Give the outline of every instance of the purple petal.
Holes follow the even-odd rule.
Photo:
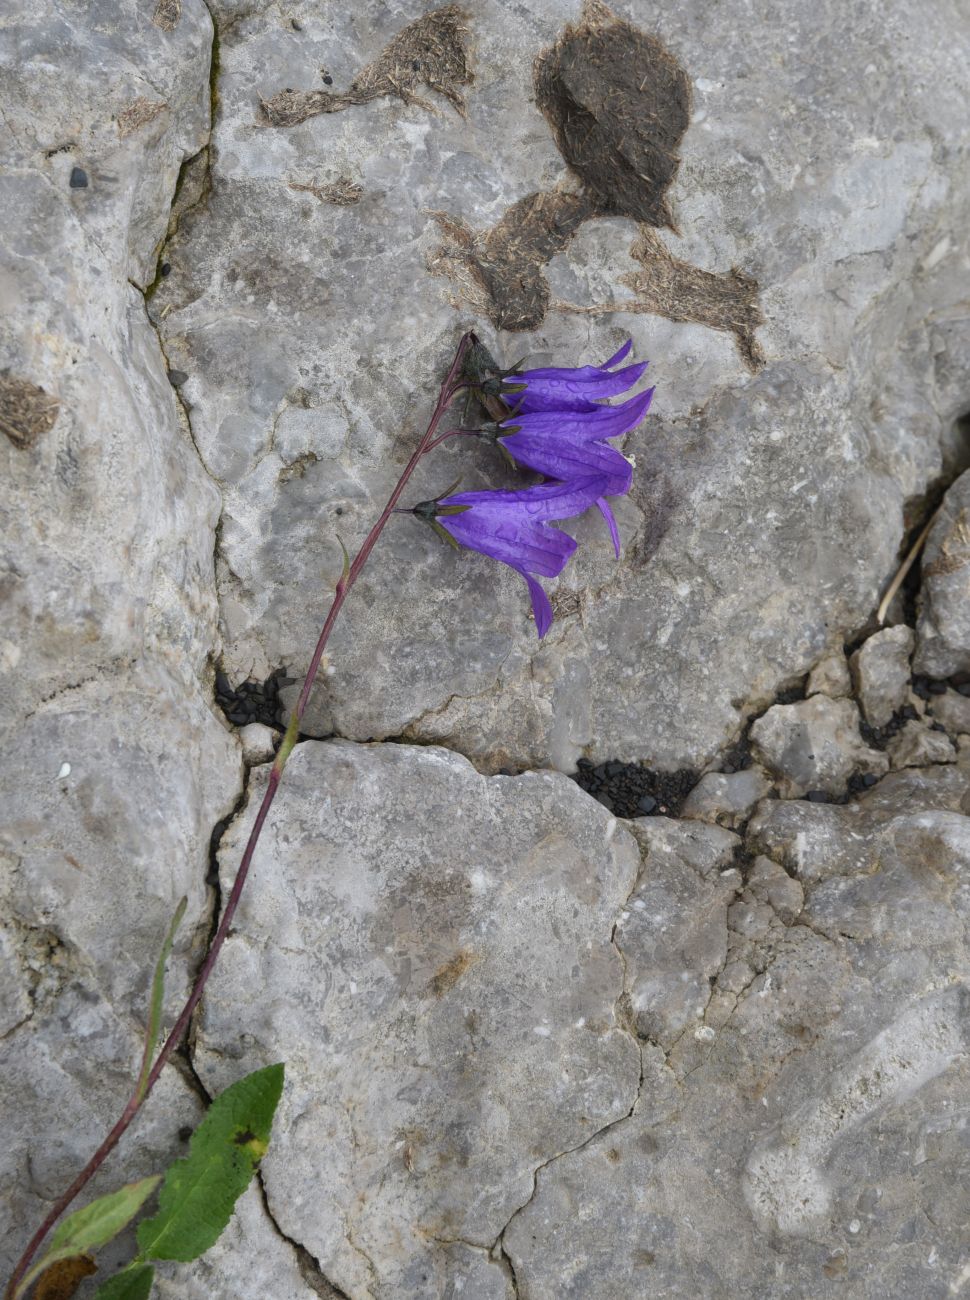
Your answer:
[[[620,436],[632,430],[642,420],[650,405],[655,389],[651,388],[615,406],[593,406],[589,411],[536,411],[513,415],[501,423],[501,427],[524,432],[543,432],[556,433],[563,437],[601,440]]]
[[[498,560],[518,570],[527,570],[548,577],[558,576],[577,547],[575,540],[559,530],[539,524],[528,524],[492,515],[473,509],[460,515],[439,517],[438,521],[461,545]]]
[[[523,576],[528,584],[539,639],[545,636],[553,622],[553,611],[547,595],[541,585],[527,574],[523,572]]]
[[[602,369],[608,370],[625,359],[632,349],[632,338],[629,338],[627,341],[610,359],[603,363]]]
[[[604,498],[600,498],[595,503],[601,512],[607,523],[613,543],[616,558],[620,558],[620,540],[616,521],[611,508],[608,503]]]
[[[606,477],[607,484],[603,494],[622,495],[629,490],[632,480],[632,466],[622,454],[606,443],[587,438],[565,437],[558,431],[525,429],[502,440],[503,446],[518,463],[554,479],[566,481],[579,479],[600,473]]]
[[[445,516],[438,518],[441,523],[466,520],[473,515],[497,515],[519,522],[567,519],[583,513],[606,490],[607,479],[601,474],[561,483],[544,484],[517,491],[500,490],[458,493],[441,500],[442,505],[469,505],[477,508],[456,516]]]

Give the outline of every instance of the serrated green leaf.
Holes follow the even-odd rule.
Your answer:
[[[18,1288],[17,1295],[25,1295],[38,1276],[56,1262],[96,1250],[109,1242],[124,1229],[162,1180],[160,1176],[152,1176],[127,1185],[92,1202],[63,1220],[52,1235],[47,1251],[26,1275]]]
[[[161,949],[154,972],[149,1008],[149,1013],[142,1064],[136,1091],[137,1096],[141,1101],[146,1094],[148,1080],[159,1035],[162,1012],[165,967],[173,945],[176,933],[184,915],[187,905],[187,897],[183,896],[178,904]]]
[[[150,1264],[140,1264],[136,1263],[104,1282],[95,1294],[94,1300],[148,1300],[154,1280],[154,1267]]]
[[[285,1066],[279,1064],[255,1072],[236,1082],[215,1099],[190,1141],[189,1155],[170,1166],[159,1194],[158,1211],[152,1218],[142,1221],[138,1227],[139,1259],[194,1260],[212,1246],[228,1223],[236,1201],[245,1189],[268,1146],[274,1113],[282,1091]]]

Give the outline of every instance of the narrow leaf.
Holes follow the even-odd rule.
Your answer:
[[[83,1280],[98,1270],[93,1259],[88,1255],[79,1255],[58,1261],[48,1268],[38,1280],[33,1293],[33,1300],[71,1300]]]
[[[94,1300],[148,1300],[154,1279],[154,1267],[150,1264],[139,1264],[135,1263],[103,1283],[95,1294]]]
[[[183,896],[176,909],[157,961],[153,978],[143,1059],[136,1091],[139,1101],[144,1099],[155,1050],[158,1041],[162,1012],[165,967],[173,946],[176,933],[183,918],[187,905],[187,897]]]
[[[190,1141],[189,1155],[170,1166],[159,1194],[157,1214],[138,1225],[139,1259],[168,1259],[186,1262],[197,1258],[213,1245],[229,1221],[236,1201],[245,1189],[268,1146],[273,1118],[282,1090],[285,1066],[277,1064],[255,1072],[236,1082],[215,1099]]]
[[[25,1276],[17,1292],[18,1296],[25,1295],[34,1281],[55,1263],[96,1250],[111,1240],[124,1229],[162,1180],[160,1176],[152,1176],[127,1185],[114,1192],[101,1197],[64,1219],[53,1233],[49,1246],[44,1255]]]
[[[343,555],[343,564],[340,582],[346,582],[349,575],[351,564],[349,554],[345,545],[339,535],[337,535],[337,540]]]

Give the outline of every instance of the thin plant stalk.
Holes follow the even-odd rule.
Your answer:
[[[227,937],[247,879],[254,853],[289,756],[299,737],[300,726],[333,626],[347,597],[398,502],[420,459],[443,439],[435,440],[436,429],[456,393],[465,386],[460,376],[472,335],[464,334],[442,387],[430,423],[401,475],[382,512],[351,563],[344,566],[296,704],[272,766],[268,782],[219,924],[185,1003],[146,1077],[144,1071],[118,1120],[83,1169],[51,1209],[28,1244],[4,1291],[5,1300],[12,1300],[43,1239],[112,1152],[136,1116],[185,1033]]]

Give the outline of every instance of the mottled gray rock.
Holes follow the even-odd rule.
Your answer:
[[[970,733],[970,698],[952,690],[948,690],[944,695],[933,696],[929,703],[929,708],[934,720],[942,724],[948,732],[954,735]]]
[[[787,797],[795,798],[810,791],[819,790],[834,794],[841,794],[849,777],[857,772],[884,773],[889,765],[886,755],[865,745],[859,731],[859,714],[855,702],[818,695],[793,704],[773,706],[751,726],[750,736],[753,749],[759,759],[779,780]]]
[[[947,492],[938,516],[929,534],[922,556],[922,577],[916,651],[914,665],[916,671],[940,678],[970,671],[970,470],[959,478]]]
[[[271,761],[274,757],[278,735],[271,727],[261,723],[251,723],[241,728],[239,734],[244,762],[249,766]]]
[[[681,166],[666,195],[680,233],[658,235],[647,254],[631,219],[588,220],[545,270],[552,306],[539,326],[523,335],[489,329],[487,295],[456,253],[435,256],[445,238],[432,212],[445,212],[454,231],[495,229],[519,199],[576,185],[533,98],[532,63],[579,14],[579,4],[534,0],[525,11],[491,0],[468,17],[474,81],[461,87],[467,117],[420,84],[421,104],[390,97],[346,106],[347,88],[423,8],[373,5],[330,13],[304,0],[286,7],[214,5],[222,36],[210,189],[165,250],[173,269],[151,300],[203,457],[227,495],[218,566],[228,669],[239,675],[305,667],[342,559],[335,533],[352,547],[363,538],[424,424],[460,329],[474,322],[508,361],[538,348],[564,363],[604,359],[630,331],[658,389],[652,413],[624,448],[637,459],[634,493],[617,505],[626,549],[618,566],[598,517],[576,524],[582,552],[553,587],[560,618],[542,645],[537,644],[520,578],[476,555],[455,555],[412,519],[396,518],[380,544],[332,642],[335,673],[317,690],[306,725],[313,734],[446,741],[486,768],[550,764],[570,771],[580,753],[702,768],[782,683],[807,672],[827,646],[864,624],[896,562],[906,504],[953,462],[970,276],[961,254],[966,206],[964,20],[947,7],[913,19],[912,0],[895,0],[875,13],[826,0],[820,9],[786,3],[774,22],[751,25],[737,4],[692,3],[633,15],[678,59],[694,92],[693,118],[677,149]],[[767,323],[756,332],[768,366],[752,375],[729,333],[684,321],[688,282],[703,296],[726,289],[732,265],[751,278]],[[466,487],[510,481],[497,456],[462,440],[421,471],[407,500],[418,501],[463,475]],[[268,126],[259,106],[288,88],[342,101],[291,128]],[[649,313],[621,276],[645,273],[643,260],[681,284]],[[359,202],[337,207],[319,196],[344,177],[362,188]]]
[[[952,742],[946,734],[915,720],[909,720],[888,743],[887,750],[892,768],[922,767],[937,763],[948,763],[956,760],[957,754]]]
[[[0,1100],[5,1130],[2,1176],[8,1213],[0,1273],[11,1266],[54,1198],[66,1188],[117,1118],[134,1085],[153,966],[180,895],[189,903],[169,966],[166,1013],[170,1023],[208,934],[214,895],[206,885],[211,830],[233,807],[243,778],[238,745],[212,711],[206,678],[218,646],[213,553],[220,494],[204,471],[166,375],[166,363],[138,287],[151,282],[182,160],[207,140],[211,22],[203,4],[190,0],[178,29],[167,36],[152,25],[143,4],[8,4],[0,31],[0,212],[4,233],[0,255],[0,463],[0,585],[4,598],[0,646],[0,967],[3,983]],[[181,1148],[177,1130],[200,1116],[199,1100],[176,1069],[168,1069],[147,1111],[91,1190],[108,1192],[127,1178],[158,1172]]]
[[[969,1083],[970,1002],[965,985],[970,819],[941,807],[957,798],[956,771],[941,781],[910,772],[888,777],[858,805],[837,806],[765,801],[748,844],[760,843],[775,859],[755,858],[744,892],[728,912],[727,954],[702,1022],[667,1055],[645,1044],[643,1081],[633,1115],[538,1172],[536,1196],[513,1219],[502,1238],[521,1292],[536,1300],[630,1300],[645,1295],[726,1297],[735,1295],[880,1297],[899,1294],[943,1297],[960,1288],[966,1270],[961,1227],[968,1213],[966,1145],[957,1114]],[[627,986],[649,977],[651,954],[627,955]],[[828,876],[814,870],[794,881],[784,870],[787,862],[825,862]]]
[[[842,698],[850,695],[852,691],[852,683],[848,664],[844,652],[840,649],[828,653],[811,669],[806,686],[806,695],[823,694],[832,698]]]
[[[636,880],[640,860],[635,841],[605,810],[566,778],[549,772],[485,779],[464,759],[439,749],[307,742],[296,749],[255,859],[254,874],[204,1005],[195,1063],[215,1091],[241,1067],[286,1060],[287,1084],[264,1174],[271,1212],[285,1234],[305,1245],[334,1284],[355,1297],[470,1295],[506,1298],[509,1278],[489,1252],[511,1214],[530,1197],[534,1168],[630,1112],[640,1075],[636,1041],[615,1017],[623,989],[623,963],[610,935]],[[234,869],[267,773],[254,768],[247,811],[228,830],[219,856],[226,879]],[[695,826],[695,839],[733,838],[715,828]]]
[[[642,973],[642,978],[627,982],[629,1009],[638,1034],[669,1049],[680,1035],[700,1023],[710,997],[712,977],[724,966],[727,939],[725,917],[733,896],[741,888],[741,874],[734,866],[735,851],[742,844],[738,837],[717,827],[652,818],[634,822],[635,833],[645,851],[644,864],[635,888],[617,922],[615,940],[627,964]]]
[[[681,808],[680,815],[684,818],[709,822],[734,830],[746,821],[757,803],[771,793],[774,787],[764,770],[755,765],[734,773],[706,773],[690,793]]]
[[[903,624],[881,630],[867,639],[851,657],[851,669],[860,706],[867,721],[872,727],[884,727],[908,699],[910,677],[910,659],[914,644],[914,634],[911,628]]]

